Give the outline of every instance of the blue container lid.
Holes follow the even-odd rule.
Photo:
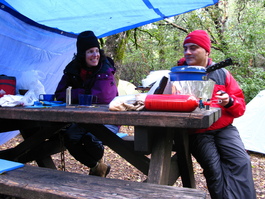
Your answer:
[[[176,73],[174,72],[181,73],[185,72],[201,73],[206,73],[206,68],[202,66],[176,66],[171,68],[171,72]]]
[[[205,67],[199,66],[177,66],[171,68],[170,76],[170,80],[173,81],[202,81],[206,80],[206,71]]]

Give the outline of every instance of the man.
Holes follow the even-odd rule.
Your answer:
[[[222,109],[221,118],[206,129],[198,129],[195,133],[190,135],[190,148],[193,155],[202,166],[204,175],[206,178],[208,189],[212,198],[229,199],[249,199],[256,198],[256,194],[255,192],[250,159],[248,154],[247,154],[236,127],[232,126],[234,118],[242,116],[245,111],[245,105],[244,96],[242,91],[233,77],[226,69],[222,68],[214,71],[207,74],[208,79],[211,79],[216,82],[211,100],[221,102],[218,104],[211,105]],[[212,60],[209,57],[211,50],[211,44],[209,36],[204,30],[195,30],[187,35],[183,43],[184,51],[184,58],[180,59],[177,65],[191,65],[208,67],[213,64]]]

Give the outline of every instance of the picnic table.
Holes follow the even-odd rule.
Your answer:
[[[56,168],[50,156],[56,152],[60,146],[59,139],[54,139],[59,135],[58,132],[68,124],[74,122],[79,124],[89,129],[91,127],[97,130],[92,133],[101,140],[108,146],[126,160],[146,175],[148,176],[147,182],[157,184],[166,185],[173,184],[180,174],[184,187],[188,187],[195,188],[195,183],[191,158],[188,147],[188,129],[206,128],[219,119],[221,113],[219,108],[212,108],[209,110],[204,110],[197,109],[192,112],[169,112],[147,111],[127,111],[123,112],[109,111],[107,105],[97,105],[90,107],[84,107],[74,106],[70,108],[64,107],[29,108],[23,107],[0,107],[0,132],[4,132],[12,130],[20,130],[25,140],[15,147],[10,149],[0,151],[0,158],[24,163],[29,161],[36,160],[39,166],[52,168]],[[103,124],[127,125],[135,127],[134,140],[133,145],[110,131]],[[172,148],[177,152],[172,157]],[[150,159],[145,155],[151,153]]]

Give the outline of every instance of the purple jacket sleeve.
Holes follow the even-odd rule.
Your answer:
[[[56,100],[61,101],[66,101],[66,90],[68,87],[69,83],[68,76],[64,74],[61,79],[59,83],[55,92]],[[85,92],[85,90],[81,88],[72,88],[72,93],[71,91],[72,99],[72,103],[78,103],[78,95],[80,94],[84,94]]]

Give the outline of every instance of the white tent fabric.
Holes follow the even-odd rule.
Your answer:
[[[257,152],[265,154],[265,146],[264,142],[265,138],[265,131],[264,133],[265,125],[265,90],[261,91],[259,94],[248,103],[246,107],[246,111],[244,115],[234,120],[233,125],[237,127],[239,131],[241,137],[246,149],[250,151]]]

